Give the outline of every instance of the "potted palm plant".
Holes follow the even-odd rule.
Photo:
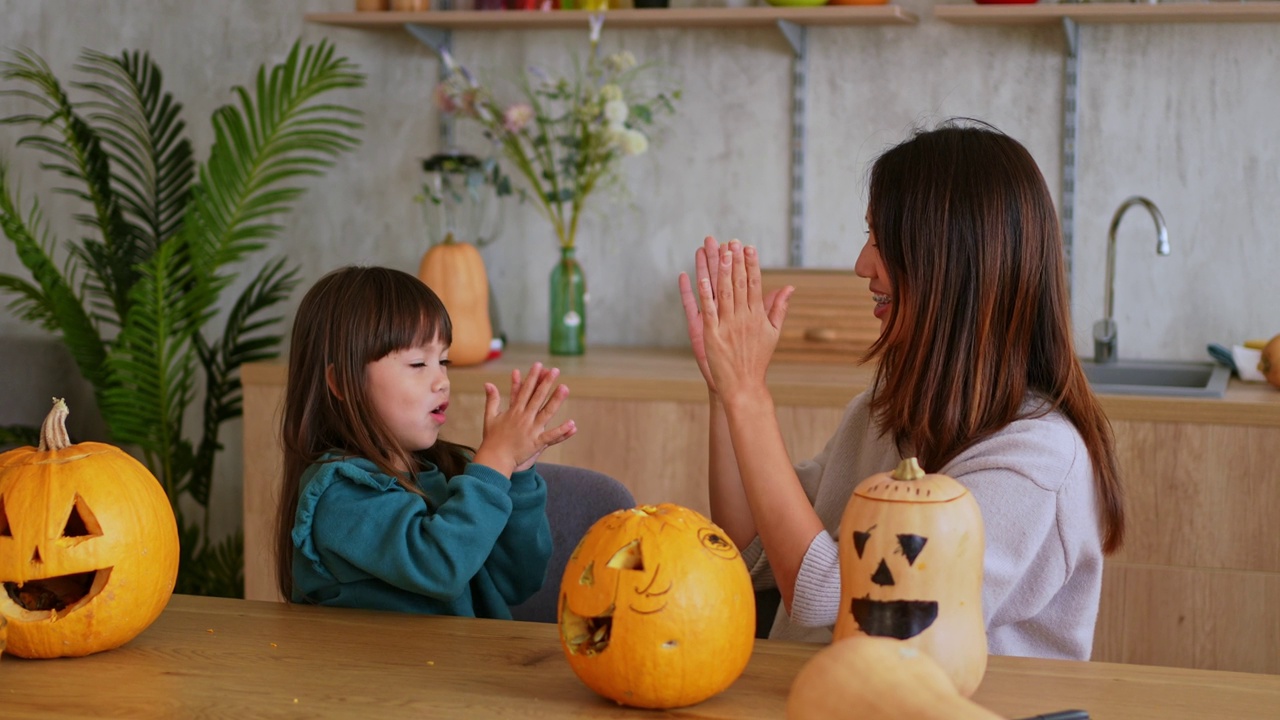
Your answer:
[[[93,391],[113,442],[133,449],[163,484],[178,522],[182,550],[176,593],[234,596],[243,595],[243,536],[209,537],[209,500],[220,427],[241,414],[240,365],[276,357],[281,340],[272,308],[293,291],[299,275],[283,258],[258,258],[281,229],[279,218],[303,192],[299,180],[321,174],[340,154],[356,146],[357,112],[323,97],[334,91],[363,85],[363,76],[327,42],[306,46],[296,42],[282,64],[260,68],[254,85],[233,88],[236,101],[213,112],[214,142],[206,160],[198,163],[183,132],[182,107],[164,87],[161,70],[146,53],[128,52],[115,56],[85,50],[75,68],[85,78],[71,85],[87,97],[78,102],[40,56],[18,51],[0,66],[7,93],[28,99],[33,110],[4,120],[34,128],[17,143],[45,154],[44,168],[60,175],[63,190],[83,201],[84,212],[76,218],[90,232],[83,239],[56,240],[35,201],[24,204],[0,161],[0,227],[31,277],[0,274],[0,292],[22,318],[52,331],[64,342]],[[253,277],[229,304],[222,299],[237,275],[249,272]],[[190,433],[183,423],[186,410],[201,401],[201,425]]]

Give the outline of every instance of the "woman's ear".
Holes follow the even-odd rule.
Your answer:
[[[325,371],[325,377],[326,383],[330,391],[336,399],[341,403],[344,399],[342,394],[339,390],[336,382],[334,368],[333,364],[327,364]]]

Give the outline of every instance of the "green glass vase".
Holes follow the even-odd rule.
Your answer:
[[[581,355],[585,353],[586,317],[586,283],[582,268],[575,258],[575,250],[573,246],[561,247],[561,258],[552,271],[550,281],[550,323],[549,352],[553,355]]]

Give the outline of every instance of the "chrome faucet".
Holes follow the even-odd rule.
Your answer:
[[[1116,233],[1125,212],[1134,205],[1141,205],[1149,211],[1155,223],[1157,235],[1157,254],[1166,256],[1170,254],[1170,249],[1165,221],[1158,207],[1149,199],[1139,196],[1133,196],[1126,199],[1118,208],[1112,218],[1108,235],[1105,296],[1104,297],[1105,317],[1093,325],[1094,363],[1109,363],[1117,360],[1117,326],[1113,315],[1115,262],[1116,250]]]

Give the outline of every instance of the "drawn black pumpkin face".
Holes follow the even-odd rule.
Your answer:
[[[868,582],[884,590],[884,597],[893,597],[899,581],[913,583],[919,591],[926,591],[920,576],[928,570],[927,558],[921,558],[928,543],[928,537],[913,533],[876,533],[878,526],[872,526],[864,530],[853,530],[852,542],[864,570],[874,566]],[[873,599],[869,596],[850,598],[850,611],[861,629],[868,635],[890,637],[902,640],[916,636],[934,623],[938,614],[938,601],[933,599],[909,599],[913,594],[909,589],[903,596],[892,599]],[[867,557],[868,546],[874,536],[878,542],[870,546],[875,557]],[[896,578],[891,564],[898,569]],[[916,571],[917,559],[921,563]]]

